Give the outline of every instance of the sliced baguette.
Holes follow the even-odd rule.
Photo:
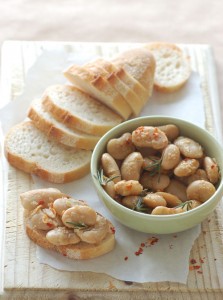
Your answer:
[[[131,108],[132,111],[134,115],[135,116],[139,115],[142,109],[144,104],[140,97],[137,96],[132,89],[121,80],[116,74],[119,70],[113,64],[102,59],[98,59],[90,63],[83,65],[83,67],[93,72],[99,76],[101,76],[118,92],[122,95]]]
[[[124,120],[128,119],[132,113],[131,107],[129,105],[125,100],[120,93],[119,93],[101,76],[87,69],[77,65],[73,65],[67,69],[64,73],[65,77],[73,84],[80,89],[101,102],[102,103],[110,108],[115,112],[119,114]]]
[[[141,47],[142,48],[137,48],[128,50],[120,54],[115,58],[112,61],[118,68],[122,68],[131,76],[136,80],[144,87],[147,92],[146,95],[147,95],[147,99],[151,96],[153,89],[154,77],[156,65],[155,59],[152,53],[145,48]]]
[[[72,259],[91,259],[105,254],[113,250],[115,243],[115,231],[111,222],[98,213],[92,208],[90,208],[90,227],[86,228],[89,240],[86,241],[86,235],[84,239],[81,232],[81,236],[76,232],[77,238],[73,239],[73,243],[69,245],[69,235],[63,236],[63,230],[70,229],[74,225],[78,226],[78,218],[81,225],[88,224],[89,210],[86,213],[87,202],[75,199],[53,188],[44,188],[27,191],[24,193],[20,194],[21,203],[24,209],[24,221],[27,235],[30,239],[43,248],[61,253],[62,255]],[[68,213],[70,216],[70,220],[73,225],[69,226],[64,223],[63,218],[64,213],[69,209],[76,206],[80,207],[77,211],[83,213],[78,217],[77,213],[71,212],[75,215]],[[47,238],[48,232],[62,226],[59,237],[54,231],[53,240]],[[101,218],[102,223],[97,224],[92,222],[92,214]],[[89,233],[92,229],[92,234],[89,238]],[[54,200],[58,203],[54,207]],[[82,205],[83,205],[85,209],[80,210]],[[63,208],[62,217],[60,212]]]
[[[91,151],[76,149],[62,145],[48,139],[46,135],[36,128],[32,121],[26,121],[15,126],[10,129],[5,138],[5,155],[9,163],[13,166],[27,173],[34,174],[47,181],[55,183],[66,183],[85,176],[89,171],[90,167]]]
[[[99,102],[85,93],[72,86],[62,85],[54,85],[47,88],[42,98],[43,104],[44,109],[52,114],[55,118],[69,127],[76,130],[77,129],[81,131],[86,133],[91,134],[98,136],[102,135],[115,126],[122,122],[122,118],[117,114],[104,105]]]
[[[146,102],[147,102],[149,98],[148,94],[148,90],[141,85],[140,82],[131,76],[125,69],[115,66],[115,64],[110,61],[107,61],[102,59],[98,59],[97,62],[97,63],[109,72],[112,73],[112,72],[115,73],[116,77],[120,80],[126,85],[127,85],[132,92],[138,97],[141,104],[141,101],[143,106]],[[113,80],[113,77],[112,79],[109,80]]]
[[[35,126],[43,132],[50,138],[52,138],[61,143],[68,146],[88,150],[92,150],[100,138],[100,136],[97,136],[86,134],[78,130],[71,129],[64,124],[58,121],[49,113],[45,110],[42,104],[42,99],[37,99],[31,103],[28,113],[28,117],[34,122]]]
[[[150,43],[145,47],[150,50],[153,54],[156,60],[156,66],[154,86],[156,90],[163,92],[173,92],[178,90],[186,83],[190,76],[191,72],[190,61],[189,57],[185,55],[179,47],[174,44],[168,43],[157,42],[155,43]]]

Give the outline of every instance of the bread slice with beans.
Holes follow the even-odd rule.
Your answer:
[[[190,76],[191,72],[190,60],[188,56],[184,54],[182,50],[176,45],[171,43],[155,42],[146,45],[146,49],[152,52],[156,60],[156,69],[155,73],[154,86],[156,90],[167,93],[169,92],[173,92],[178,90],[186,83]]]
[[[88,205],[85,201],[74,199],[56,189],[51,188],[39,189],[23,192],[19,197],[24,208],[24,219],[27,236],[36,244],[43,248],[57,252],[71,259],[81,260],[92,259],[106,254],[114,249],[115,245],[115,230],[112,223]],[[79,214],[76,212],[82,212]]]
[[[60,144],[52,140],[49,140],[47,136],[38,129],[36,127],[32,121],[25,121],[16,125],[10,129],[5,138],[4,149],[5,147],[5,155],[8,161],[12,166],[30,174],[34,174],[47,181],[55,183],[66,183],[82,177],[88,174],[90,169],[91,151],[68,147]]]
[[[81,90],[98,100],[105,105],[121,116],[125,120],[129,118],[132,113],[131,107],[129,105],[120,93],[106,80],[100,75],[100,72],[95,72],[89,69],[87,69],[82,66],[73,65],[67,69],[64,73],[65,76],[70,82]]]
[[[45,110],[42,104],[42,99],[37,99],[31,103],[28,113],[28,117],[33,121],[34,125],[48,136],[48,137],[53,139],[60,143],[71,147],[83,149],[88,150],[92,150],[100,138],[100,136],[96,136],[84,133],[76,129],[72,129],[68,127],[62,122],[60,122],[53,117],[50,113]]]
[[[26,220],[26,232],[29,238],[35,243],[41,247],[50,250],[57,252],[70,259],[83,260],[92,259],[104,255],[113,250],[115,243],[114,234],[111,230],[107,235],[105,239],[99,244],[89,244],[85,242],[80,242],[76,244],[63,245],[59,246],[51,244],[46,238],[46,232],[42,230],[34,229],[27,215]],[[109,226],[112,228],[112,225]]]
[[[76,130],[77,129],[88,134],[99,136],[103,135],[105,133],[109,130],[123,121],[121,117],[106,106],[102,104],[87,94],[81,91],[74,86],[62,85],[55,85],[47,88],[44,93],[42,97],[42,101],[44,109],[45,110],[52,114],[55,118],[69,127]]]

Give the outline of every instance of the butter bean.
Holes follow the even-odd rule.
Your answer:
[[[143,191],[143,187],[142,186],[139,182],[134,180],[130,180],[126,181],[127,180],[122,180],[120,181],[114,185],[114,186],[116,193],[122,196],[137,195],[138,195]]]
[[[207,174],[205,170],[199,168],[199,169],[196,170],[195,173],[186,178],[185,179],[186,184],[188,185],[192,182],[196,180],[204,180],[208,181],[208,179]]]
[[[168,125],[158,126],[159,129],[165,133],[168,139],[168,140],[172,142],[173,141],[179,136],[180,132],[179,128],[176,125],[172,124],[166,124]]]
[[[110,140],[107,145],[107,151],[114,159],[121,160],[125,159],[129,154],[135,151],[135,147],[133,143],[132,142],[132,137],[131,133],[124,133],[121,137],[113,139]]]
[[[115,176],[119,176],[115,178],[113,180],[115,183],[121,180],[121,174],[118,166],[116,162],[113,157],[109,154],[108,153],[104,153],[102,156],[101,161],[103,170],[105,175],[110,178]]]
[[[116,193],[114,187],[114,182],[112,181],[110,181],[106,183],[104,187],[105,191],[109,194],[108,195],[114,199],[116,195]]]
[[[203,155],[203,150],[200,144],[191,139],[186,137],[180,136],[174,142],[175,145],[179,147],[181,154],[188,158],[201,158]]]
[[[182,204],[182,201],[176,196],[172,194],[164,192],[157,192],[155,193],[161,196],[165,199],[166,202],[168,207],[174,207],[179,205]]]
[[[168,140],[164,132],[163,132],[159,129],[157,127],[147,126],[141,126],[134,130],[132,134],[132,138],[133,144],[137,147],[149,147],[155,149],[162,149],[167,146],[168,142]]]
[[[217,183],[220,177],[220,175],[218,167],[215,161],[211,158],[207,156],[204,159],[204,168],[206,172],[208,178],[210,182],[214,184]]]
[[[140,182],[146,190],[146,188],[150,189],[154,191],[162,191],[167,188],[170,182],[169,176],[161,174],[157,174],[153,176],[151,176],[148,172],[144,172],[146,173],[143,173],[140,179]]]
[[[214,194],[216,190],[213,184],[207,181],[203,180],[197,180],[193,182],[188,186],[186,191],[188,199],[197,200],[201,202],[205,202],[206,201]]]
[[[184,211],[183,209],[179,207],[180,208],[170,208],[162,206],[157,206],[159,207],[154,208],[152,212],[150,213],[153,215],[169,215],[183,213]]]
[[[127,196],[123,198],[121,202],[123,205],[131,209],[134,209],[136,207],[139,197],[137,196]]]
[[[185,159],[184,159],[178,164],[174,170],[174,174],[179,177],[182,177],[189,176],[195,173],[199,166],[199,161],[195,159],[191,159],[187,158]]]
[[[169,144],[163,151],[162,158],[161,167],[166,170],[170,170],[174,168],[175,166],[179,164],[180,160],[180,152],[179,148],[175,145],[173,144]]]
[[[143,158],[140,152],[133,152],[126,157],[121,166],[121,175],[123,180],[139,180],[141,173],[143,162]]]
[[[167,204],[165,200],[161,195],[154,193],[150,193],[148,194],[144,197],[143,198],[143,203],[147,206],[153,208],[157,207],[158,206],[167,206]]]
[[[171,179],[170,182],[170,183],[166,189],[165,188],[165,192],[172,194],[176,196],[182,201],[184,202],[188,200],[187,197],[186,190],[186,186],[182,183],[179,181],[175,179]]]

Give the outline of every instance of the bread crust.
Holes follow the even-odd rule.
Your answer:
[[[113,230],[113,226],[109,221],[110,230],[105,238],[101,242],[100,244],[89,244],[85,242],[79,242],[78,244],[58,246],[52,244],[46,239],[46,235],[47,231],[34,229],[29,219],[29,212],[25,210],[24,216],[26,232],[29,238],[35,243],[41,247],[50,250],[57,252],[71,259],[82,260],[92,259],[103,255],[113,250],[115,243],[115,236]]]
[[[155,59],[152,53],[145,48],[141,47],[142,48],[136,48],[125,51],[120,54],[114,59],[112,61],[117,67],[121,67],[136,80],[146,89],[148,98],[151,96],[153,88],[154,78],[155,73],[156,63]]]
[[[131,115],[132,111],[129,105],[122,96],[122,95],[117,92],[101,75],[95,74],[91,71],[77,65],[73,65],[64,72],[65,77],[69,80],[75,85],[76,85],[81,89],[97,99],[117,113],[126,120]]]
[[[148,92],[139,82],[139,81],[134,78],[129,74],[122,68],[116,65],[110,61],[107,61],[103,59],[97,59],[95,62],[105,69],[108,73],[112,75],[115,74],[118,79],[122,81],[125,85],[129,87],[129,91],[130,90],[136,95],[139,100],[137,100],[143,104],[143,105],[147,102],[148,98]]]
[[[93,149],[100,138],[100,136],[88,135],[79,131],[74,131],[63,130],[63,129],[59,127],[58,128],[56,123],[51,122],[51,121],[46,119],[43,115],[35,109],[35,106],[31,105],[28,112],[28,116],[34,123],[37,128],[43,132],[50,138],[55,140],[62,144],[72,147],[77,148],[88,150],[92,150]]]
[[[50,170],[46,169],[44,165],[39,164],[37,161],[29,159],[23,155],[20,151],[16,152],[10,148],[11,138],[23,127],[30,127],[31,129],[35,128],[34,124],[30,121],[26,121],[15,126],[8,132],[5,138],[5,142],[4,147],[5,155],[9,163],[14,167],[26,173],[34,174],[38,176],[44,180],[54,183],[66,183],[74,180],[79,179],[88,174],[90,170],[90,158],[81,165],[69,171],[63,172],[53,172]],[[65,147],[62,144],[61,147]],[[66,151],[66,148],[62,148]],[[46,154],[48,153],[43,153]]]
[[[108,82],[114,89],[122,95],[131,108],[132,112],[135,116],[139,115],[142,109],[144,104],[141,98],[137,96],[132,89],[128,88],[130,87],[123,82],[116,74],[120,69],[118,69],[110,62],[106,61],[102,59],[98,59],[90,63],[85,64],[83,67],[93,72],[94,72],[95,75],[102,76],[104,80]]]
[[[113,112],[109,112],[114,115],[114,119],[112,123],[111,121],[111,124],[102,123],[98,122],[98,124],[94,123],[90,120],[81,118],[81,117],[77,115],[74,111],[70,111],[66,108],[61,105],[56,104],[51,96],[49,95],[48,90],[46,90],[42,97],[42,103],[45,110],[53,115],[56,119],[72,129],[77,129],[84,132],[88,134],[91,134],[97,136],[101,136],[116,125],[117,125],[122,122],[122,119],[118,115]],[[64,89],[71,90],[75,93],[75,91],[84,95],[86,95],[86,94],[74,87],[71,87],[65,86]],[[94,99],[92,99],[92,101],[97,101]],[[97,106],[100,107],[100,104]],[[89,97],[88,94],[87,97]]]

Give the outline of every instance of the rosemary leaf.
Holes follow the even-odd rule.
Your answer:
[[[97,175],[94,175],[95,178],[99,181],[100,185],[104,186],[111,181],[112,181],[116,178],[120,177],[120,175],[115,175],[111,177],[106,177],[103,172],[103,169],[99,169],[101,170],[97,170]]]
[[[66,223],[74,226],[74,229],[82,229],[90,227],[84,223],[69,222],[66,222]]]
[[[182,209],[186,208],[187,211],[191,209],[192,209],[192,200],[187,200],[189,201],[186,201],[182,203],[177,206],[174,207],[177,208],[182,208]]]
[[[138,200],[134,208],[132,209],[137,211],[140,212],[146,212],[148,211],[147,207],[144,206],[143,202],[143,198],[139,196],[138,199]]]

